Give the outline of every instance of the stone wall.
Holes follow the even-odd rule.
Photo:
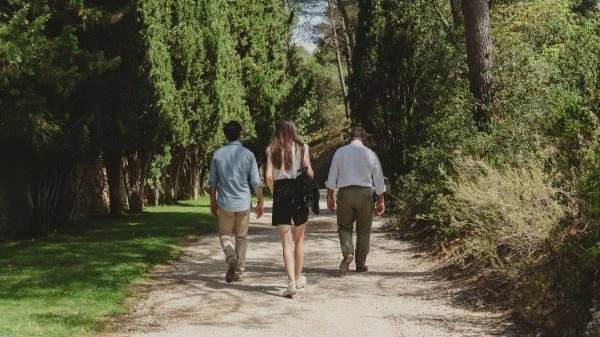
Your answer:
[[[105,217],[109,216],[110,211],[109,206],[109,198],[108,185],[105,167],[101,159],[98,158],[83,165],[80,173],[79,182],[79,190],[77,204],[77,219],[88,218]]]

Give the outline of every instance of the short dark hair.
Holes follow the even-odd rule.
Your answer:
[[[358,138],[365,139],[367,138],[367,134],[364,128],[360,127],[353,127],[350,132],[351,138]]]
[[[223,131],[228,141],[235,141],[240,139],[242,129],[241,124],[237,121],[232,120],[225,124],[223,128]]]

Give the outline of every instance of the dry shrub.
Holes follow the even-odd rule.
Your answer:
[[[458,158],[456,164],[457,176],[450,181],[451,196],[443,203],[450,218],[449,231],[457,233],[460,248],[455,252],[459,262],[478,268],[489,267],[508,277],[517,277],[522,268],[535,264],[543,254],[546,241],[570,211],[570,199],[567,194],[552,185],[552,180],[545,171],[542,162],[535,158],[530,158],[518,166],[499,168],[494,167],[481,160],[470,158]]]

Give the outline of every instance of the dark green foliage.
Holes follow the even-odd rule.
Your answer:
[[[463,91],[465,85],[461,55],[462,49],[448,41],[448,28],[445,21],[439,18],[439,10],[449,20],[451,15],[446,1],[400,1],[394,2],[374,0],[372,1],[359,1],[359,23],[353,60],[354,76],[351,80],[350,95],[354,123],[361,124],[374,135],[375,148],[383,159],[383,164],[387,175],[407,174],[415,162],[411,158],[414,146],[421,145],[425,140],[425,129],[437,106]]]
[[[291,74],[288,59],[292,16],[282,2],[260,1],[231,2],[226,0],[151,1],[137,2],[77,0],[65,3],[12,1],[2,8],[0,19],[0,145],[22,154],[32,169],[30,195],[35,219],[52,219],[59,199],[68,200],[73,192],[78,168],[86,159],[101,156],[107,169],[112,216],[121,216],[124,204],[133,212],[141,212],[149,192],[154,202],[176,200],[182,197],[197,197],[201,193],[210,154],[224,139],[220,130],[223,123],[231,119],[240,120],[244,126],[244,137],[262,155],[275,121],[282,116],[308,118],[312,108],[306,103],[313,94],[312,76]],[[62,224],[58,219],[54,226],[43,220],[41,237]],[[47,191],[50,198],[36,198]],[[51,158],[61,165],[52,165]]]
[[[75,108],[70,100],[74,93],[84,80],[116,65],[117,59],[109,60],[100,52],[87,51],[79,45],[77,35],[85,24],[77,11],[86,10],[81,3],[73,2],[65,8],[55,5],[50,5],[45,2],[12,1],[3,8],[0,17],[0,93],[0,142],[15,141],[24,142],[35,147],[69,145],[55,141],[57,138],[70,136],[77,138],[83,126],[77,124],[83,119],[82,112]],[[70,133],[70,126],[74,126],[75,131],[80,131]],[[75,143],[80,139],[69,139]],[[101,16],[106,13],[92,13]]]
[[[116,66],[120,59],[108,57],[101,50],[91,50],[80,44],[79,35],[90,27],[103,24],[109,13],[86,5],[80,1],[74,1],[64,5],[44,1],[32,3],[23,1],[12,1],[3,8],[0,20],[0,137],[0,144],[14,148],[15,159],[28,163],[31,185],[24,187],[28,196],[33,225],[33,236],[46,236],[52,230],[63,224],[69,224],[73,219],[74,204],[64,200],[73,197],[79,161],[91,152],[90,128],[93,117],[90,110],[82,108],[79,94],[89,80]]]
[[[275,127],[275,123],[281,118],[293,118],[304,103],[304,97],[310,89],[306,78],[300,77],[296,79],[292,78],[288,70],[292,69],[288,64],[289,47],[291,35],[291,23],[293,18],[282,1],[258,0],[242,0],[231,3],[228,19],[230,23],[231,35],[235,37],[235,48],[241,61],[241,82],[245,89],[244,99],[252,117],[255,133],[246,133],[246,139],[251,141],[251,145],[259,162],[263,162],[265,155],[264,149],[268,143]]]

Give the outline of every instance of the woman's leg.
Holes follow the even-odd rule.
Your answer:
[[[294,252],[295,270],[295,275],[296,281],[301,275],[303,267],[304,253],[304,236],[306,225],[305,223],[301,225],[295,226],[293,237],[294,242],[295,246]]]
[[[290,283],[295,285],[295,272],[294,254],[292,246],[293,245],[291,229],[291,225],[288,224],[284,225],[277,225],[280,238],[282,243],[283,253],[283,258],[287,275]]]

